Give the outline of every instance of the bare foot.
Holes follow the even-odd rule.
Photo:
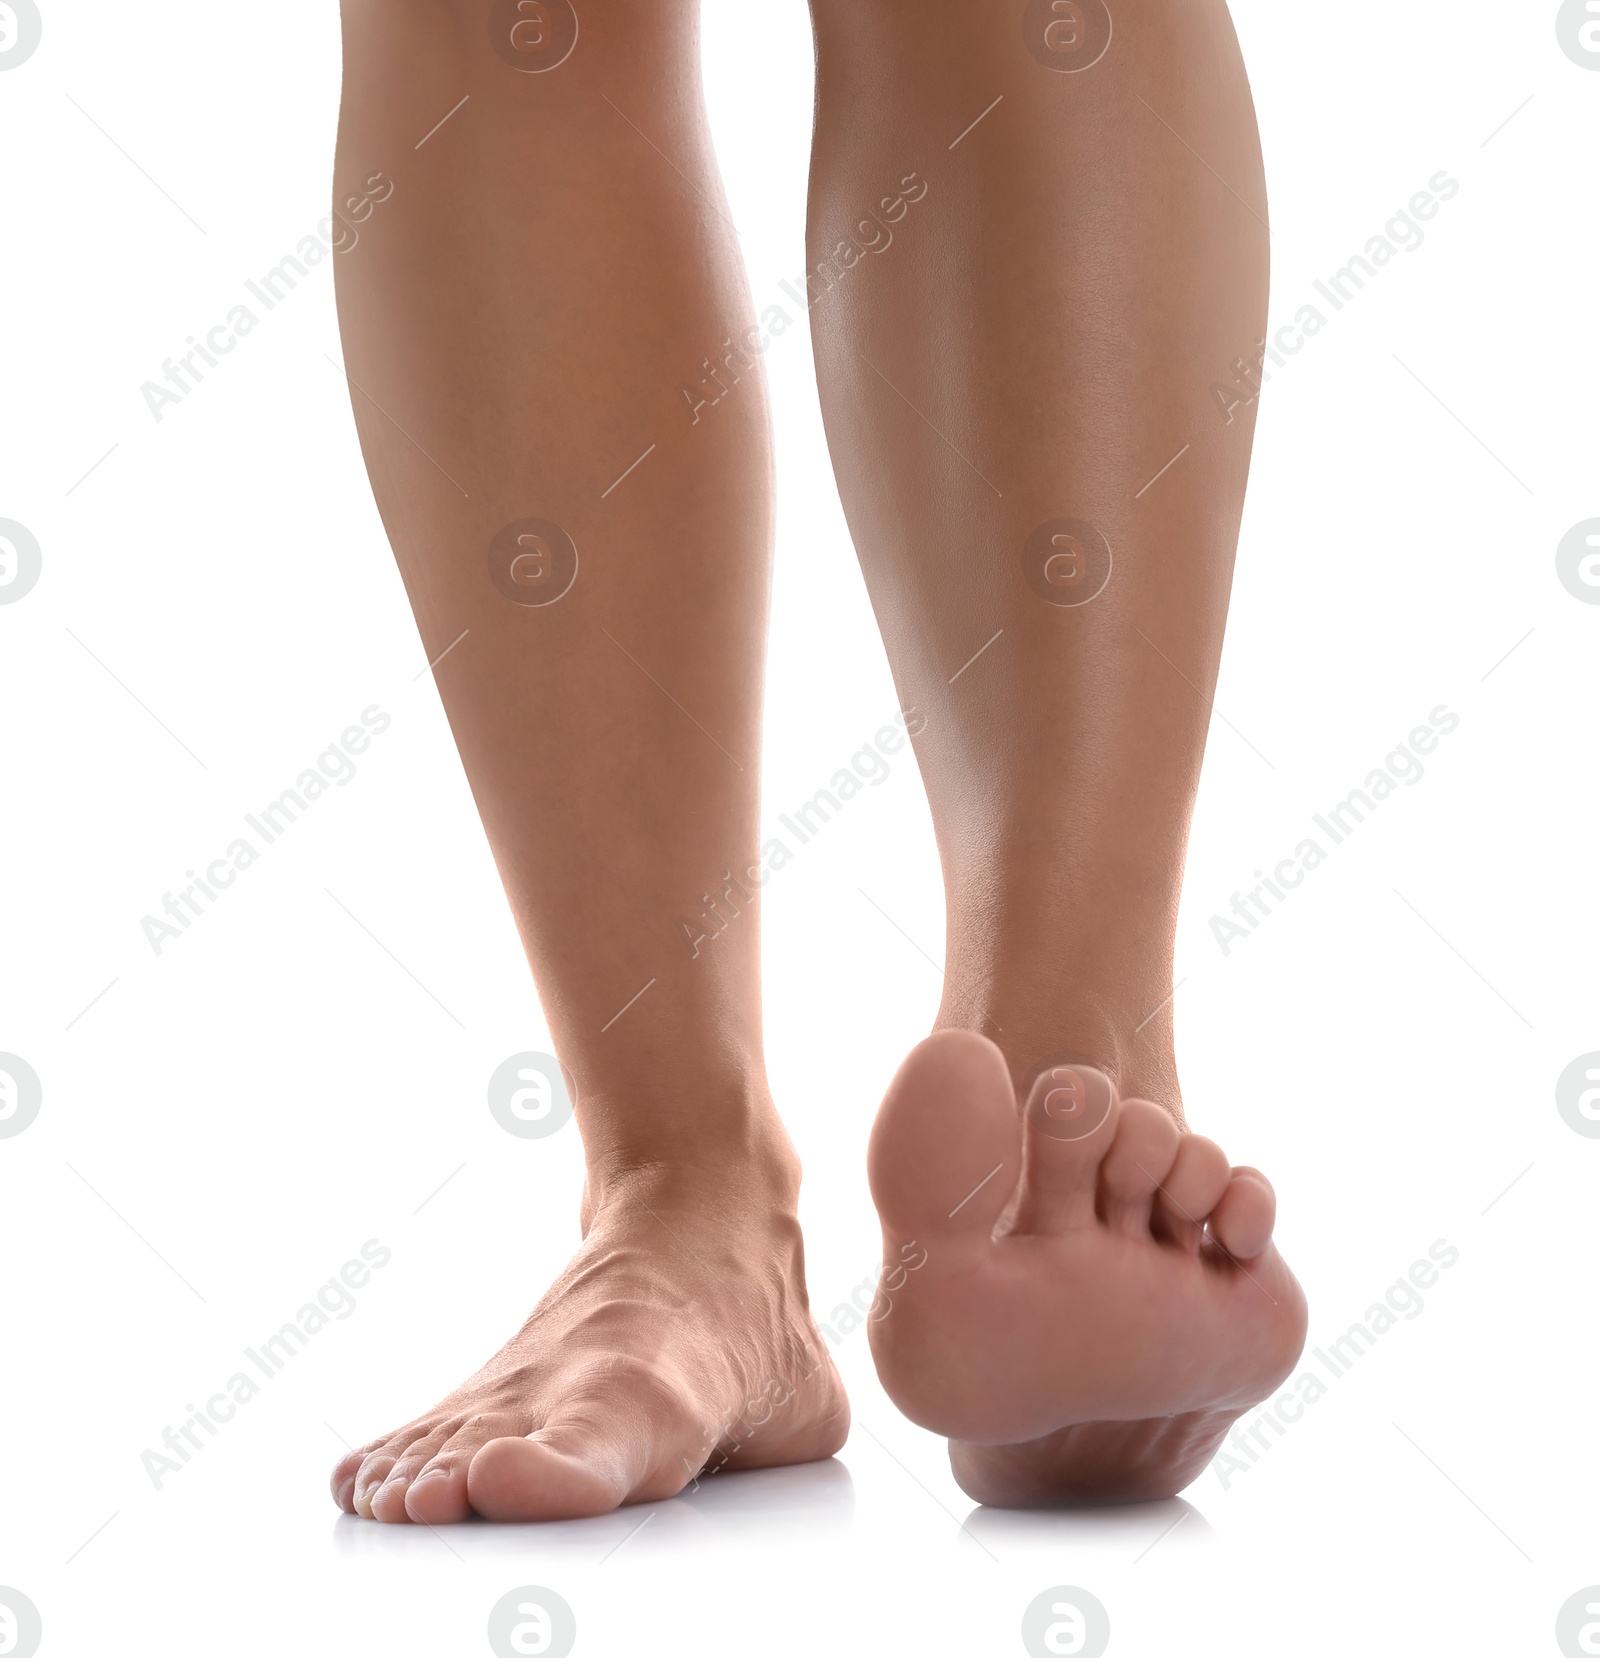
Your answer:
[[[1304,1295],[1270,1241],[1276,1203],[1269,1183],[1253,1169],[1231,1168],[1215,1143],[1181,1130],[1167,1111],[1145,1100],[1120,1100],[1103,1072],[1061,1066],[1041,1076],[1020,1114],[1007,1065],[996,1047],[980,1035],[954,1030],[936,1033],[913,1050],[890,1087],[873,1131],[868,1168],[884,1234],[886,1271],[869,1336],[884,1387],[912,1421],[949,1437],[954,1477],[978,1501],[1009,1506],[1151,1500],[1173,1495],[1199,1475],[1234,1419],[1282,1384],[1299,1356],[1307,1329]]]
[[[332,1474],[335,1501],[347,1511],[383,1521],[454,1522],[471,1514],[507,1521],[577,1518],[674,1495],[700,1472],[812,1461],[834,1455],[848,1434],[846,1395],[808,1310],[792,1177],[745,1163],[731,1169],[657,1170],[629,1175],[590,1214],[581,1249],[518,1333],[486,1366],[432,1410],[342,1459]]]

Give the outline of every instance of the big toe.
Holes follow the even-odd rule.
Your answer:
[[[1015,1189],[1021,1166],[1021,1139],[1009,1070],[997,1046],[975,1033],[953,1030],[937,1032],[913,1048],[890,1085],[873,1128],[868,1153],[869,1184],[886,1234],[896,1240],[963,1235],[986,1238]]]
[[[467,1497],[474,1511],[488,1520],[522,1522],[592,1517],[617,1509],[627,1494],[626,1483],[601,1459],[576,1451],[562,1451],[533,1437],[492,1439],[474,1455],[467,1472]]]

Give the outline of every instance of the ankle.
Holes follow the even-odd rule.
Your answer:
[[[732,1212],[748,1209],[777,1218],[796,1216],[801,1180],[800,1160],[769,1097],[762,1096],[736,1110],[712,1109],[669,1125],[656,1124],[648,1133],[618,1133],[615,1128],[584,1133],[587,1153],[583,1213],[585,1229],[601,1210],[616,1205],[639,1204],[717,1208]],[[590,1101],[591,1115],[602,1102]]]

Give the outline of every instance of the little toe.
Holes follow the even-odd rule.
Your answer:
[[[380,1441],[349,1452],[336,1464],[330,1479],[330,1488],[336,1505],[346,1513],[355,1514],[353,1495],[357,1477],[361,1467],[367,1456],[386,1442]]]
[[[361,1471],[368,1460],[384,1451],[393,1451],[396,1437],[404,1438],[403,1434],[387,1434],[379,1439],[367,1439],[365,1446],[356,1446],[355,1451],[347,1451],[333,1466],[333,1476],[328,1483],[328,1489],[333,1492],[333,1499],[348,1514],[356,1514],[355,1500],[356,1488],[361,1487]]]
[[[1227,1187],[1232,1174],[1226,1155],[1215,1142],[1197,1134],[1182,1135],[1176,1157],[1155,1198],[1152,1215],[1152,1230],[1162,1238],[1192,1253],[1198,1250],[1207,1220]]]
[[[1013,1232],[1040,1234],[1058,1233],[1093,1225],[1096,1215],[1096,1189],[1100,1166],[1116,1136],[1120,1103],[1109,1075],[1086,1064],[1051,1067],[1037,1078],[1025,1102],[1023,1176],[1019,1207],[1011,1225]]]
[[[1130,1236],[1149,1235],[1153,1200],[1159,1186],[1164,1183],[1177,1157],[1181,1134],[1169,1113],[1149,1100],[1123,1100],[1114,1139],[1100,1168],[1100,1215],[1109,1228]]]
[[[1236,1260],[1249,1261],[1263,1253],[1271,1242],[1276,1210],[1275,1192],[1266,1177],[1253,1168],[1235,1166],[1228,1184],[1211,1214],[1210,1229],[1217,1241]]]

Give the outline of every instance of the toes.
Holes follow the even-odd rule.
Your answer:
[[[568,1389],[559,1411],[532,1435],[491,1439],[470,1461],[466,1487],[472,1510],[490,1520],[525,1522],[589,1517],[609,1512],[627,1501],[659,1500],[677,1494],[699,1463],[690,1452],[704,1449],[706,1434],[690,1406],[687,1393],[660,1372],[636,1362],[609,1365]]]
[[[352,1507],[354,1512],[364,1518],[373,1518],[369,1498],[380,1488],[397,1459],[393,1450],[385,1446],[366,1455],[356,1475],[352,1493]]]
[[[1114,1084],[1104,1072],[1084,1065],[1062,1065],[1047,1070],[1036,1079],[1023,1109],[1024,1133],[1023,1188],[1012,1230],[1029,1233],[1056,1233],[1088,1226],[1095,1222],[1097,1182],[1101,1164],[1116,1137],[1119,1105]]]
[[[409,1519],[405,1505],[406,1482],[395,1480],[392,1473],[384,1482],[367,1495],[367,1513],[373,1520],[401,1524]]]
[[[1152,1230],[1161,1238],[1191,1252],[1197,1251],[1203,1236],[1206,1221],[1229,1184],[1231,1172],[1226,1155],[1216,1143],[1200,1135],[1182,1134],[1176,1157],[1153,1203]]]
[[[1276,1200],[1274,1190],[1265,1176],[1253,1168],[1237,1167],[1210,1217],[1211,1232],[1224,1249],[1237,1260],[1248,1261],[1262,1254],[1270,1243],[1275,1219]]]
[[[872,1131],[868,1157],[869,1181],[887,1239],[898,1244],[910,1239],[987,1240],[1016,1186],[1022,1158],[1014,1091],[1007,1066],[997,1046],[975,1033],[952,1030],[935,1033],[912,1050],[890,1085]]]
[[[467,1520],[472,1512],[467,1491],[467,1468],[470,1464],[470,1455],[463,1459],[431,1462],[408,1483],[404,1492],[404,1505],[407,1517],[414,1522],[429,1525],[455,1524]]]
[[[1181,1138],[1177,1125],[1165,1110],[1148,1100],[1123,1100],[1117,1119],[1115,1136],[1100,1167],[1099,1212],[1108,1228],[1130,1236],[1149,1235],[1153,1199],[1174,1165]]]
[[[336,1464],[329,1482],[335,1504],[347,1513],[355,1513],[353,1498],[354,1489],[360,1469],[369,1454],[385,1445],[388,1441],[378,1441],[349,1452]]]
[[[488,1443],[473,1457],[467,1476],[467,1492],[472,1509],[489,1520],[520,1522],[591,1517],[611,1512],[623,1502],[627,1491],[606,1458],[594,1463],[585,1455],[562,1452],[536,1438],[499,1438]]]
[[[448,1442],[459,1423],[458,1419],[426,1433],[410,1444],[392,1466],[381,1485],[369,1491],[367,1499],[371,1517],[383,1522],[402,1523],[413,1517],[408,1510],[407,1495],[409,1487],[438,1451]]]
[[[453,1523],[466,1519],[470,1512],[467,1475],[471,1462],[480,1449],[492,1440],[520,1433],[528,1426],[527,1422],[502,1413],[482,1413],[457,1423],[414,1474],[408,1474],[406,1485],[400,1495],[405,1517],[427,1525]]]

